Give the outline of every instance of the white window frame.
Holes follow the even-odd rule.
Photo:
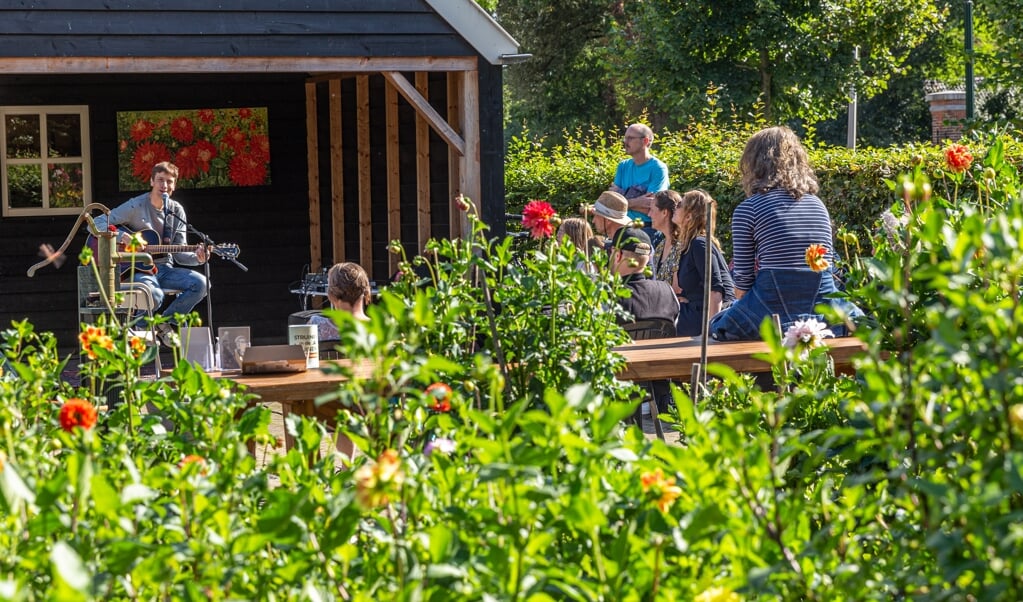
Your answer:
[[[91,156],[89,126],[89,110],[87,105],[37,105],[35,106],[0,106],[0,188],[2,188],[2,216],[7,217],[64,215],[79,214],[91,201]],[[48,165],[54,163],[80,163],[82,170],[82,205],[78,207],[50,208],[49,204]],[[25,159],[7,158],[6,116],[11,114],[38,115],[40,122],[40,157]],[[48,158],[47,116],[51,114],[76,114],[80,116],[81,157]],[[24,208],[10,207],[7,165],[40,165],[43,180],[42,193],[42,207]]]

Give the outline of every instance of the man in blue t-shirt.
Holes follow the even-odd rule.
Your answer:
[[[629,202],[628,217],[642,220],[644,228],[652,228],[651,219],[649,213],[653,205],[655,193],[669,188],[669,176],[667,166],[649,152],[654,136],[652,130],[646,125],[637,123],[628,126],[623,141],[623,148],[630,158],[622,161],[618,164],[612,185],[610,189],[623,195]]]

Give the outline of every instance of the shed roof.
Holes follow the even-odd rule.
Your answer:
[[[511,56],[518,52],[518,43],[487,13],[474,0],[425,0],[428,4],[474,47],[479,54],[491,64],[502,64]]]
[[[322,57],[350,58],[421,57],[466,57],[479,55],[491,64],[502,64],[517,52],[517,42],[473,0],[307,0],[299,3],[277,0],[228,0],[212,3],[207,0],[105,0],[102,4],[86,5],[77,0],[50,0],[42,2],[0,4],[0,58],[44,59],[127,58],[138,60],[196,57],[223,59],[263,59]],[[9,65],[1,72],[17,72],[18,65]]]

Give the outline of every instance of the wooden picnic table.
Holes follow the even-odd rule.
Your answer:
[[[304,372],[275,374],[242,374],[238,372],[210,372],[211,376],[225,378],[245,387],[248,392],[258,396],[260,403],[281,403],[283,419],[293,412],[330,421],[336,416],[337,408],[335,402],[317,407],[314,401],[317,397],[335,390],[346,378],[343,374],[329,373],[314,368]],[[687,382],[691,379],[692,364],[700,362],[701,349],[699,340],[689,337],[633,341],[615,348],[626,360],[626,364],[616,376],[621,380],[642,381],[665,379]],[[708,362],[726,364],[738,372],[756,373],[770,371],[770,365],[752,356],[767,351],[767,345],[761,341],[711,342],[708,346]],[[855,337],[824,339],[838,373],[851,373],[853,357],[866,351],[864,343]],[[370,376],[374,367],[366,360],[354,365],[348,360],[325,360],[324,364],[336,362],[353,367],[355,376]],[[286,429],[285,444],[288,450],[293,444],[293,439]]]
[[[626,364],[617,377],[622,380],[643,381],[666,379],[688,382],[691,377],[692,365],[701,361],[701,344],[699,340],[691,337],[676,338],[638,340],[615,348],[626,360]],[[710,341],[708,345],[707,362],[727,365],[737,372],[752,373],[768,372],[772,369],[769,364],[752,356],[769,351],[763,341],[746,341],[720,342]],[[824,339],[837,373],[848,373],[852,371],[852,361],[854,357],[864,352],[866,348],[863,342],[854,337]]]

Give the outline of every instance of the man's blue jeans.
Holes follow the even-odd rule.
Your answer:
[[[153,275],[142,273],[136,273],[133,279],[137,282],[143,282],[153,289],[154,304],[158,309],[162,304],[165,296],[164,289],[181,291],[165,310],[162,315],[172,318],[176,314],[187,314],[207,295],[207,282],[204,275],[192,269],[171,266],[164,264],[157,264],[157,274]]]

